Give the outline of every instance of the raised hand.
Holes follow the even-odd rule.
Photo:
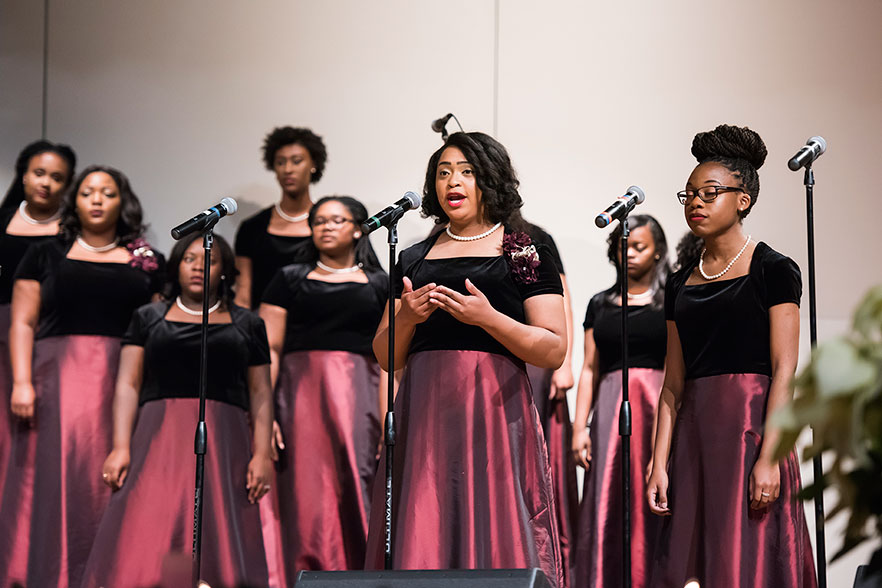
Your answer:
[[[403,277],[403,289],[401,297],[401,304],[398,316],[399,320],[406,321],[413,325],[425,322],[438,306],[431,304],[430,294],[436,289],[436,284],[432,283],[426,285],[414,291],[412,281],[407,277]]]
[[[484,326],[496,311],[493,308],[486,297],[470,280],[466,278],[465,285],[469,295],[465,295],[444,286],[438,286],[429,294],[432,305],[445,311],[462,323],[478,326]]]

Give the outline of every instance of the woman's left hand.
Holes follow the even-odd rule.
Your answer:
[[[271,457],[267,456],[254,455],[250,461],[248,466],[246,478],[246,486],[249,502],[254,504],[270,491],[273,475],[273,469]]]
[[[495,311],[484,294],[468,279],[465,279],[465,286],[470,295],[465,295],[444,286],[437,286],[434,291],[430,293],[430,302],[448,313],[460,322],[481,327],[487,323]]]
[[[771,462],[761,457],[754,466],[749,479],[749,489],[750,507],[754,509],[765,509],[779,497],[780,489],[780,470],[777,462]]]

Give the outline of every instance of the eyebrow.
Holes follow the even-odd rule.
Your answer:
[[[438,164],[439,166],[444,165],[453,165],[453,163],[451,162],[446,161],[442,161]],[[464,165],[469,165],[471,164],[467,161],[460,161],[456,162],[457,165],[461,165],[466,164]]]

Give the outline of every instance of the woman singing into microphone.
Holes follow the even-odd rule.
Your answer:
[[[671,275],[666,289],[667,349],[664,384],[659,399],[654,459],[646,495],[652,512],[665,518],[650,577],[650,586],[681,586],[695,578],[702,586],[798,588],[815,586],[815,573],[803,506],[795,499],[800,487],[799,467],[794,453],[777,462],[773,456],[780,433],[768,424],[768,417],[791,398],[790,383],[797,364],[801,278],[798,266],[789,258],[744,234],[742,223],[757,201],[760,185],[757,171],[768,153],[760,135],[747,128],[724,125],[696,135],[691,149],[698,162],[678,196],[691,232],[705,241],[699,257]]]
[[[543,245],[536,246],[523,229],[518,181],[507,152],[496,140],[482,133],[454,133],[428,161],[422,212],[448,228],[401,252],[398,264],[402,280],[396,303],[395,368],[405,367],[396,403],[398,435],[395,452],[393,502],[393,567],[398,568],[542,568],[553,587],[562,584],[559,538],[553,506],[553,488],[545,444],[525,369],[525,363],[556,370],[565,359],[567,341],[561,282],[558,271]],[[375,507],[371,514],[367,567],[383,567],[384,511]],[[388,368],[387,319],[383,320],[372,345],[381,365]],[[373,504],[383,505],[384,485],[379,478],[374,486]]]

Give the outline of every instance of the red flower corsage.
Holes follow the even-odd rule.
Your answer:
[[[155,254],[148,242],[141,237],[132,241],[126,246],[132,256],[129,265],[133,267],[149,273],[155,271],[160,267]]]
[[[541,262],[538,252],[530,237],[527,233],[518,231],[503,236],[503,252],[509,264],[514,280],[524,284],[531,284],[538,280],[537,269]]]

